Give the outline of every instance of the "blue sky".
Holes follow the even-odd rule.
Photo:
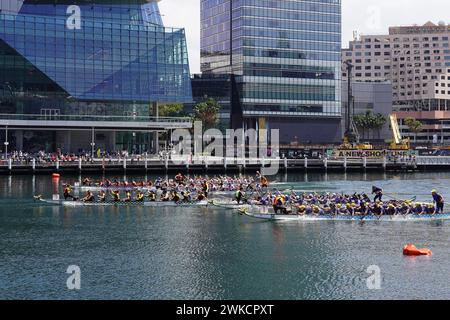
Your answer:
[[[345,46],[352,37],[353,30],[357,30],[360,34],[387,33],[389,26],[398,25],[423,24],[429,21],[437,22],[442,21],[450,24],[450,1],[446,0],[343,0],[343,42]],[[185,27],[188,40],[190,64],[191,64],[191,73],[198,73],[200,69],[200,0],[161,0],[160,7],[164,21],[167,26]]]

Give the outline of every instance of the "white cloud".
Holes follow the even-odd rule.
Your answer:
[[[351,39],[353,31],[356,30],[360,33],[369,34],[388,33],[388,26],[419,24],[423,24],[430,20],[436,23],[442,20],[450,24],[450,20],[448,13],[450,10],[450,1],[444,0],[343,0],[343,43],[345,47]],[[191,73],[196,73],[200,72],[200,0],[161,0],[160,7],[164,21],[167,26],[183,27],[186,29],[191,69]]]

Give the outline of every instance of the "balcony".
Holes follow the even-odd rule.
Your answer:
[[[181,129],[188,129],[192,127],[192,119],[185,117],[154,117],[132,116],[106,116],[84,115],[71,115],[27,114],[0,114],[0,126],[6,126],[19,129],[23,128],[44,129],[59,129],[95,128],[104,129],[127,130],[131,129],[152,130]]]

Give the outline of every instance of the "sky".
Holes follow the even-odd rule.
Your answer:
[[[450,24],[450,1],[446,0],[342,0],[343,4],[343,24],[342,33],[343,46],[347,47],[349,42],[353,37],[353,31],[358,31],[358,34],[383,34],[388,33],[389,26],[406,25],[416,24],[421,25],[429,21],[436,23],[443,21]],[[164,22],[166,26],[183,27],[186,29],[191,73],[200,73],[200,0],[162,0],[160,3],[160,9]]]

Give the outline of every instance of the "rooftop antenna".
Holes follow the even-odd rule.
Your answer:
[[[353,40],[356,41],[358,40],[358,31],[356,30],[354,31],[353,32]]]

